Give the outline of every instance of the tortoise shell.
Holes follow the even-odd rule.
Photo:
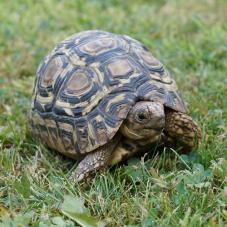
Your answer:
[[[41,63],[37,71],[36,79],[33,94],[30,120],[32,133],[39,138],[50,147],[60,152],[72,157],[89,152],[107,143],[116,134],[127,115],[131,107],[139,100],[145,100],[158,101],[162,103],[166,106],[180,112],[187,112],[184,103],[179,93],[175,82],[159,60],[158,60],[139,42],[125,35],[118,35],[107,32],[95,30],[78,33],[72,36],[59,43],[56,47]]]

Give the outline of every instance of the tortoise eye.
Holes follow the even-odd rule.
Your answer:
[[[149,116],[144,112],[140,112],[136,115],[138,116],[136,117],[139,122],[143,122],[148,120],[149,118]]]

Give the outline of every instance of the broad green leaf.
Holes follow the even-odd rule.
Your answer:
[[[59,216],[51,218],[51,223],[52,223],[51,227],[55,227],[53,226],[60,227],[74,227],[75,225],[73,221],[71,220],[64,220],[62,217]]]
[[[185,194],[186,193],[185,186],[183,183],[184,182],[181,182],[177,184],[176,187],[176,191],[181,194]]]
[[[83,227],[101,227],[105,226],[104,222],[101,222],[96,219],[96,218],[91,216],[89,210],[84,206],[84,202],[81,198],[77,197],[69,196],[71,195],[66,195],[64,198],[64,200],[62,206],[62,213],[76,222]]]

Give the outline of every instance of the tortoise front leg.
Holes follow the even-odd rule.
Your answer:
[[[78,165],[75,171],[75,177],[78,183],[79,182],[87,181],[98,171],[99,171],[107,169],[110,165],[111,158],[112,154],[120,139],[120,136],[115,136],[110,142],[98,148],[93,152],[86,155]]]
[[[171,110],[167,110],[166,112],[165,125],[164,133],[165,137],[164,142],[168,146],[174,146],[172,147],[178,150],[182,153],[187,153],[191,151],[192,149],[196,148],[201,141],[202,135],[201,130],[191,117],[186,114],[179,112],[178,112]]]

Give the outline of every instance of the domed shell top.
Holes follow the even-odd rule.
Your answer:
[[[140,100],[147,100],[158,101],[162,103],[166,106],[181,112],[187,112],[184,103],[177,90],[176,84],[168,72],[158,60],[139,42],[125,35],[118,35],[107,32],[96,30],[78,33],[60,42],[52,52],[44,58],[38,69],[33,94],[31,115],[30,118],[32,132],[41,139],[49,146],[63,153],[74,156],[77,154],[89,152],[106,143],[115,135],[133,104]]]

